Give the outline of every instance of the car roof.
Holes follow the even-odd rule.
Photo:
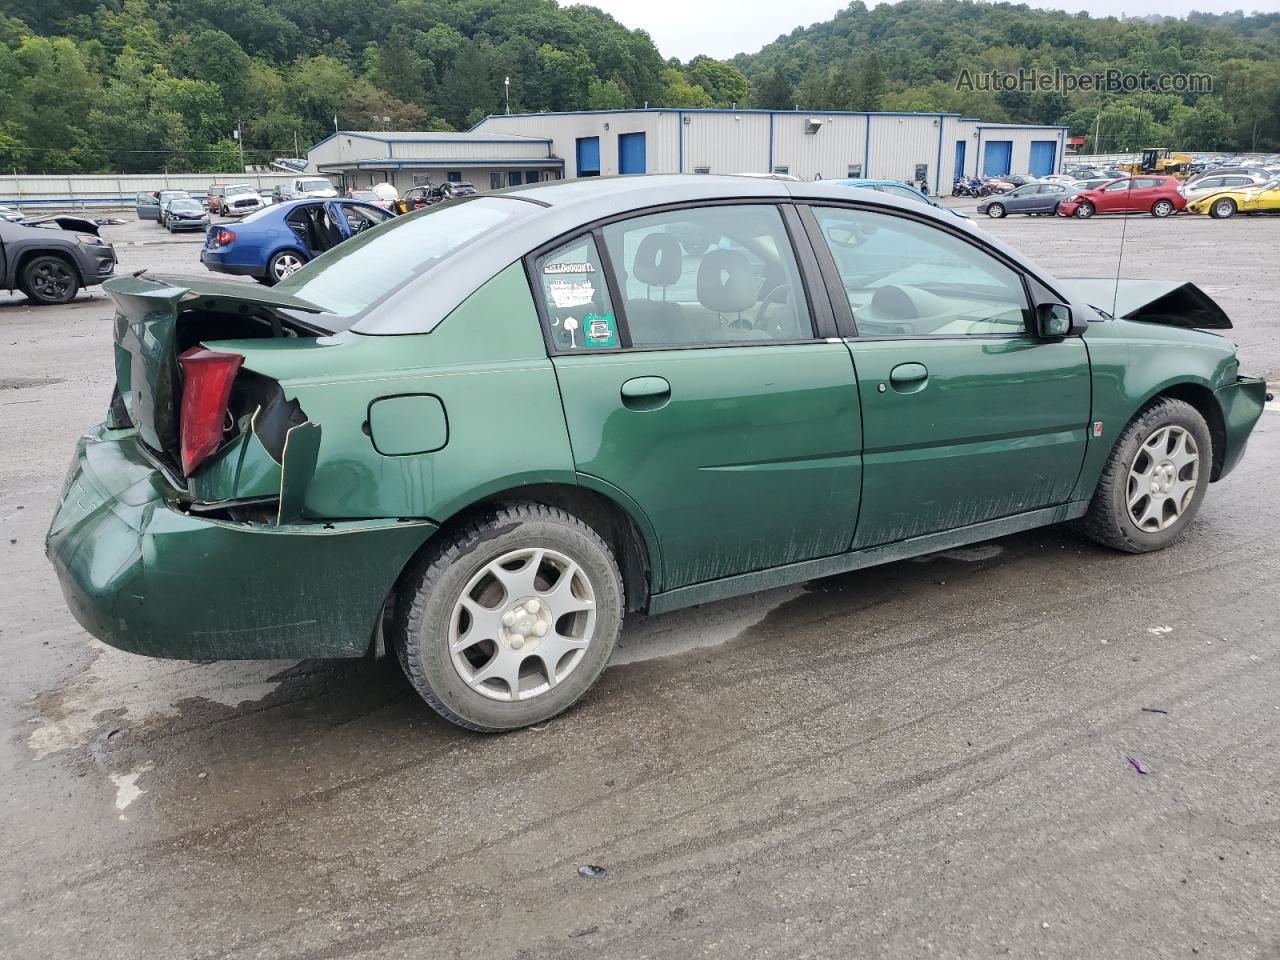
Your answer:
[[[944,208],[869,189],[846,186],[843,180],[793,181],[723,175],[663,174],[659,175],[596,177],[545,182],[483,193],[455,202],[488,203],[504,199],[538,207],[494,230],[484,243],[465,246],[450,255],[450,269],[430,272],[431,303],[425,310],[420,285],[428,280],[411,281],[350,328],[357,334],[403,334],[427,331],[495,274],[497,268],[517,261],[536,249],[579,232],[593,222],[632,214],[643,215],[648,208],[722,200],[763,201],[811,200],[860,201],[872,206],[901,211],[980,237],[981,241],[1019,263],[1028,263],[1025,256]],[[428,215],[439,206],[412,215]]]

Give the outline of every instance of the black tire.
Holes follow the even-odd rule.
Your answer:
[[[992,203],[987,208],[986,212],[989,217],[996,219],[1003,218],[1006,214],[1006,209],[1004,205],[1000,203]]]
[[[1081,219],[1089,219],[1095,214],[1095,208],[1092,203],[1086,201],[1079,204],[1074,212],[1074,216]]]
[[[1160,218],[1171,216],[1176,211],[1173,205],[1170,201],[1161,199],[1155,202],[1150,210],[1153,217]]]
[[[1170,398],[1156,398],[1146,404],[1122,431],[1108,458],[1088,510],[1081,524],[1084,533],[1098,543],[1124,552],[1141,553],[1162,549],[1177,541],[1194,518],[1203,500],[1213,463],[1212,439],[1208,426],[1199,412],[1186,402]],[[1129,473],[1145,442],[1167,426],[1181,427],[1191,435],[1197,446],[1199,458],[1195,487],[1188,502],[1176,520],[1162,531],[1141,530],[1129,512]]]
[[[1227,219],[1233,217],[1238,209],[1234,200],[1230,198],[1225,198],[1214,201],[1210,208],[1210,217],[1217,219]]]
[[[610,547],[586,524],[565,510],[532,503],[504,505],[466,524],[419,557],[406,572],[399,585],[391,639],[406,675],[426,703],[452,723],[473,731],[492,733],[512,730],[548,720],[573,705],[597,679],[607,663],[617,639],[625,610],[622,578]],[[464,680],[449,648],[455,608],[467,587],[492,562],[513,551],[538,548],[552,550],[574,561],[589,581],[595,600],[595,621],[590,640],[579,659],[556,685],[527,699],[494,699]],[[525,656],[522,665],[532,668],[531,683],[546,677],[547,668],[535,656]],[[492,609],[499,610],[512,599],[506,595]],[[496,661],[498,639],[489,644]],[[479,672],[488,664],[470,664]],[[505,697],[505,682],[496,691]],[[517,687],[524,688],[523,673]]]
[[[289,259],[298,261],[299,265],[305,265],[309,259],[299,251],[291,249],[279,251],[271,257],[268,262],[265,277],[260,279],[268,286],[273,286],[289,275],[283,272],[283,264]]]
[[[77,272],[74,266],[61,256],[49,254],[35,256],[22,268],[19,285],[23,293],[34,303],[42,305],[55,305],[69,303],[76,295],[80,286]]]

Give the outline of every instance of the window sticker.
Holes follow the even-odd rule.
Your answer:
[[[547,283],[547,289],[556,308],[562,309],[593,304],[595,296],[594,286],[590,280],[555,280]]]
[[[594,313],[587,313],[583,320],[585,347],[604,348],[617,346],[618,342],[613,313],[600,314]]]
[[[588,274],[596,272],[593,264],[589,262],[566,262],[564,263],[551,263],[543,266],[543,275],[582,274]]]
[[[570,340],[569,345],[569,349],[576,349],[577,347],[575,332],[578,328],[579,324],[576,318],[572,317],[567,317],[563,322],[563,328],[569,335]]]

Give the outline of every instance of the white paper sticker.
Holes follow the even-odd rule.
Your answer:
[[[547,288],[556,307],[561,309],[592,304],[594,300],[594,287],[590,280],[571,281],[567,280],[555,280],[548,283]]]

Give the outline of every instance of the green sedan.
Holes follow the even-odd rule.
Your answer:
[[[1057,280],[960,218],[878,192],[770,179],[654,176],[560,182],[447,203],[389,222],[324,254],[272,289],[203,277],[127,276],[106,284],[115,304],[115,393],[104,420],[81,438],[47,542],[70,609],[89,632],[124,651],[183,659],[397,656],[422,698],[447,719],[475,731],[503,731],[546,720],[578,700],[606,666],[628,612],[658,613],[1072,520],[1103,545],[1135,553],[1161,549],[1184,535],[1211,484],[1235,467],[1264,405],[1265,383],[1240,375],[1224,312],[1192,284]]]

